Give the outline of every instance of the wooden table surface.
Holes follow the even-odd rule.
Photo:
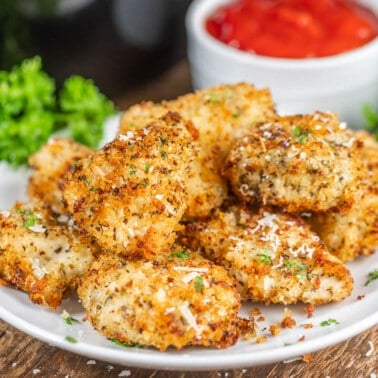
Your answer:
[[[292,378],[299,377],[309,378],[313,377],[374,378],[378,375],[378,325],[346,341],[312,354],[313,362],[296,361],[289,363],[283,362],[250,368],[224,371],[200,372],[186,372],[160,371],[121,366],[87,358],[64,351],[37,340],[29,336],[0,320],[0,377],[115,377],[119,376],[142,377],[209,377],[213,378],[218,377],[288,377]],[[118,108],[123,109],[131,104],[144,99],[157,100],[173,98],[191,90],[188,65],[185,61],[174,67],[147,85],[132,91],[116,101]],[[369,342],[373,343],[375,349],[371,356],[365,355],[370,348]]]

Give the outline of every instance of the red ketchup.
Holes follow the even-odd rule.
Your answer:
[[[216,10],[206,21],[206,29],[215,38],[231,46],[241,50],[264,56],[288,58],[302,58],[331,56],[360,47],[378,36],[378,17],[369,9],[351,0],[236,0]]]

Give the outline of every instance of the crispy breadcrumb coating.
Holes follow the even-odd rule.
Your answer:
[[[27,190],[30,198],[39,200],[50,207],[55,213],[64,214],[65,210],[62,200],[61,182],[63,176],[70,168],[78,160],[89,155],[92,150],[69,139],[61,138],[56,138],[51,140],[38,151],[29,158],[29,164],[33,170],[30,176]]]
[[[290,212],[313,211],[323,211],[336,207],[340,210],[349,208],[355,199],[362,168],[357,156],[355,139],[351,131],[345,130],[345,124],[340,123],[334,114],[317,112],[312,115],[278,117],[275,121],[261,124],[248,135],[236,142],[229,155],[223,173],[230,180],[233,191],[242,201],[280,207],[284,211]]]
[[[148,122],[164,114],[168,110],[177,112],[192,125],[192,131],[198,141],[200,148],[199,154],[194,163],[193,174],[188,177],[188,189],[191,199],[189,206],[185,214],[185,219],[192,219],[207,216],[212,209],[219,207],[227,195],[227,184],[220,176],[220,171],[225,157],[234,139],[243,136],[257,122],[266,121],[275,115],[274,106],[269,90],[265,89],[258,90],[254,86],[244,83],[223,85],[187,94],[171,101],[164,101],[158,104],[150,102],[143,102],[129,108],[123,115],[120,126],[119,132],[123,134],[144,126]]]
[[[345,214],[332,211],[314,214],[308,219],[313,228],[319,235],[326,244],[330,251],[342,261],[350,261],[361,255],[370,255],[378,250],[378,144],[372,135],[364,131],[359,131],[354,133],[357,141],[359,155],[367,171],[367,175],[359,185],[361,192],[361,196]]]
[[[79,234],[74,230],[69,230],[65,224],[60,224],[50,215],[48,211],[39,205],[18,203],[8,212],[3,211],[0,215],[0,273],[5,280],[28,293],[31,301],[41,305],[56,308],[69,293],[76,288],[78,279],[89,267],[95,258],[96,246],[87,238]]]
[[[144,128],[122,134],[112,142],[79,162],[73,170],[66,175],[63,190],[63,195],[67,205],[68,212],[72,215],[76,225],[95,238],[102,249],[132,257],[144,256],[152,259],[161,250],[175,241],[175,231],[179,226],[179,222],[187,206],[188,198],[185,181],[190,172],[191,164],[196,152],[189,132],[185,124],[177,113],[168,113],[164,117],[151,123]]]
[[[92,266],[88,273],[81,280],[78,290],[78,294],[86,311],[86,317],[92,324],[95,329],[110,339],[115,339],[124,343],[155,347],[163,351],[172,346],[178,349],[191,345],[220,348],[224,348],[233,345],[239,337],[239,331],[237,327],[240,298],[236,290],[234,281],[229,277],[224,269],[202,258],[187,258],[169,257],[148,261],[144,260],[128,261],[119,256],[103,254]]]
[[[239,291],[243,298],[268,304],[273,303],[290,304],[300,302],[318,304],[341,300],[350,295],[352,290],[353,280],[348,269],[336,258],[329,253],[324,245],[316,234],[310,231],[309,226],[304,223],[301,218],[281,213],[273,213],[265,209],[255,212],[239,206],[234,206],[225,211],[218,210],[213,217],[207,221],[196,222],[187,225],[185,232],[188,238],[182,240],[193,249],[199,249],[209,259],[225,267],[231,276],[237,280]]]

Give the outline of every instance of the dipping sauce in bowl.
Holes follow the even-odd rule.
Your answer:
[[[206,20],[206,29],[214,37],[224,43],[241,50],[268,57],[296,58],[322,57],[336,55],[363,46],[378,36],[378,17],[368,8],[352,0],[237,0],[216,9]]]

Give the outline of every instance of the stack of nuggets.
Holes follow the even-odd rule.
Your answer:
[[[377,194],[376,159],[377,143],[367,135],[346,130],[333,114],[317,112],[313,115],[278,117],[268,90],[258,90],[247,83],[210,88],[161,104],[143,103],[132,107],[124,113],[117,138],[98,151],[91,151],[66,140],[53,140],[31,159],[33,169],[28,190],[33,204],[17,205],[11,214],[17,214],[17,207],[33,206],[31,213],[40,213],[41,223],[48,219],[64,222],[62,232],[77,235],[88,255],[69,280],[59,278],[61,296],[51,301],[40,285],[40,281],[53,275],[62,267],[38,265],[28,271],[28,282],[38,282],[33,287],[17,280],[14,273],[21,260],[31,262],[46,252],[41,248],[16,254],[12,261],[8,256],[18,250],[17,243],[27,243],[29,230],[25,230],[20,220],[12,227],[18,230],[19,240],[12,239],[3,214],[0,241],[0,273],[3,278],[29,293],[31,300],[55,308],[69,291],[76,288],[89,320],[96,329],[107,337],[127,343],[155,347],[163,351],[171,346],[180,349],[188,345],[228,347],[238,340],[246,323],[238,316],[241,300],[287,304],[300,302],[318,304],[341,300],[352,293],[353,279],[343,262],[364,254],[372,253],[371,245],[377,246],[377,210],[371,204]],[[366,208],[373,208],[363,227],[354,227],[354,242],[369,234],[369,243],[333,242],[341,226],[347,236],[347,217],[354,219],[355,203],[362,199]],[[55,236],[48,223],[39,237]],[[74,259],[73,248],[65,248],[65,256]],[[55,162],[45,165],[44,159]]]

